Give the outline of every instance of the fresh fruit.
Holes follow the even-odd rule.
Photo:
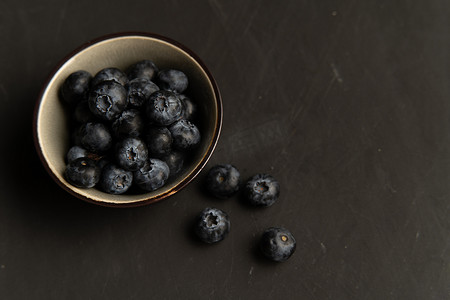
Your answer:
[[[129,109],[123,111],[119,117],[113,122],[111,127],[113,133],[115,137],[119,138],[132,137],[136,137],[140,136],[143,130],[144,126],[144,121],[139,111],[135,109]]]
[[[126,193],[134,184],[143,192],[153,191],[161,187],[171,178],[180,173],[193,148],[200,142],[200,133],[196,125],[192,122],[197,112],[197,105],[186,95],[181,93],[186,90],[188,83],[187,76],[180,70],[164,70],[160,72],[156,65],[151,60],[141,60],[128,67],[126,73],[115,67],[104,68],[97,72],[94,77],[87,71],[79,70],[69,75],[60,87],[61,99],[70,114],[70,126],[72,142],[66,155],[66,178],[76,186],[93,187],[98,184],[98,188],[108,193],[115,194]],[[96,174],[94,179],[87,180],[87,175],[74,169],[85,170],[86,174]],[[133,188],[133,193],[139,190]]]
[[[173,144],[176,149],[186,150],[190,149],[194,147],[199,143],[201,138],[199,130],[196,125],[189,121],[184,119],[180,119],[180,120],[172,124],[169,128],[172,135],[173,140]]]
[[[138,108],[142,107],[144,103],[148,100],[151,94],[159,90],[159,87],[154,83],[148,79],[144,78],[136,78],[130,81],[129,81],[126,87],[127,89],[127,96],[129,105],[133,107]]]
[[[171,124],[178,120],[182,117],[183,110],[183,106],[180,100],[177,95],[172,92],[168,91],[161,90],[155,92],[150,95],[149,100],[146,104],[146,115],[150,121],[156,125],[161,126],[166,126]]]
[[[147,147],[143,141],[138,138],[130,137],[122,140],[117,143],[115,149],[115,158],[118,165],[124,169],[128,171],[135,171],[144,166],[148,159],[148,151]]]
[[[92,113],[101,119],[108,121],[112,121],[118,117],[127,106],[127,93],[125,88],[120,84],[114,81],[104,81],[95,86],[91,91],[89,97],[88,101],[89,107]]]
[[[208,243],[214,243],[218,242],[222,240],[226,237],[230,230],[230,221],[228,215],[223,211],[219,209],[215,208],[205,208],[198,216],[196,222],[194,231],[201,241]]]
[[[145,135],[145,140],[147,144],[149,152],[152,157],[162,157],[166,155],[170,152],[172,148],[172,144],[173,140],[170,131],[165,127],[150,127],[147,132],[146,137]]]
[[[183,94],[180,94],[179,97],[182,103],[184,108],[183,113],[183,118],[187,120],[192,121],[195,119],[197,112],[197,107],[196,105],[190,98]]]
[[[92,80],[92,86],[95,86],[94,87],[100,83],[107,81],[113,81],[120,84],[120,85],[124,86],[127,84],[128,80],[127,76],[119,69],[114,67],[108,67],[110,68],[105,68],[101,70],[96,74]]]
[[[179,70],[169,69],[165,69],[158,72],[157,77],[157,82],[161,89],[171,91],[177,93],[183,93],[188,86],[188,77],[183,72]]]
[[[279,196],[280,192],[280,186],[278,182],[272,176],[265,174],[257,174],[247,181],[245,185],[244,190],[245,196],[249,203],[253,205],[260,206],[265,206],[265,207],[273,205],[277,200]]]
[[[277,262],[281,262],[285,261],[290,258],[295,251],[296,247],[296,241],[294,237],[288,229],[277,227],[271,227],[264,231],[261,238],[260,243],[260,248],[263,254],[268,258],[272,260]]]
[[[145,164],[145,165],[134,172],[134,178],[135,182],[142,190],[147,191],[153,191],[163,186],[168,178],[170,173],[169,168],[165,162],[161,160],[153,158],[150,158]]]
[[[134,64],[129,67],[126,72],[129,80],[132,80],[136,78],[142,78],[150,80],[154,80],[153,79],[158,71],[158,69],[154,62],[153,62],[149,60],[141,60]]]
[[[170,172],[170,176],[172,177],[179,173],[181,171],[184,164],[185,158],[186,156],[184,152],[173,150],[163,157],[161,159],[166,162],[169,168]]]
[[[86,99],[90,85],[90,83],[92,76],[88,71],[80,70],[70,74],[66,79],[62,85],[60,92],[61,92],[62,100],[66,102],[66,103],[70,105],[74,105]]]
[[[112,194],[123,194],[131,187],[133,178],[133,173],[125,170],[113,164],[110,163],[102,168],[101,178],[99,184],[101,189],[106,192]]]
[[[70,162],[67,166],[64,174],[67,181],[73,185],[80,188],[90,188],[96,185],[100,178],[100,169],[96,164],[94,160],[85,157],[81,157],[74,160]]]
[[[103,153],[110,149],[112,145],[112,138],[109,129],[102,123],[87,122],[89,123],[82,124],[75,133],[75,144],[84,148],[90,152],[99,153]]]
[[[208,172],[206,176],[206,187],[209,192],[214,196],[218,198],[226,198],[231,196],[236,193],[239,189],[240,181],[240,174],[238,170],[233,166],[229,164],[225,164],[221,165],[216,165],[211,168]]]

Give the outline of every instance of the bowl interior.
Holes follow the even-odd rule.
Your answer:
[[[176,192],[193,179],[206,163],[213,151],[220,132],[221,122],[221,102],[218,90],[212,78],[199,61],[181,47],[159,37],[140,35],[128,35],[104,39],[86,47],[72,56],[53,74],[38,101],[35,118],[35,134],[37,147],[44,164],[54,179],[68,191],[82,199],[99,204],[115,206],[129,206],[150,203],[166,197]],[[167,182],[165,186],[153,192],[142,194],[113,195],[105,193],[97,189],[82,189],[74,187],[65,180],[63,174],[66,166],[65,156],[70,146],[70,135],[68,125],[68,115],[65,107],[58,97],[59,89],[65,79],[71,73],[81,69],[89,72],[93,75],[103,68],[114,67],[124,70],[130,65],[142,59],[153,60],[159,69],[170,68],[182,70],[189,77],[189,87],[185,93],[197,104],[199,116],[197,123],[202,136],[201,144],[193,151],[182,172]]]

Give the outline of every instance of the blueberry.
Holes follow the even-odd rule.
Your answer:
[[[262,235],[260,242],[260,248],[263,254],[268,258],[274,261],[281,262],[285,261],[295,252],[296,246],[296,241],[292,234],[286,228],[271,227],[266,230]]]
[[[150,80],[152,80],[155,76],[158,71],[157,67],[152,61],[148,60],[142,60],[132,65],[128,68],[126,72],[129,80],[132,80],[136,78],[144,78]]]
[[[128,80],[127,76],[119,69],[114,67],[109,67],[111,68],[105,68],[101,70],[96,74],[92,80],[92,86],[94,87],[100,83],[107,81],[113,81],[120,84],[120,85],[124,86],[127,84]]]
[[[146,115],[151,122],[157,125],[161,126],[165,126],[169,125],[178,120],[182,117],[183,107],[181,102],[177,95],[169,91],[163,91],[159,90],[150,95],[149,100],[146,104],[145,108],[146,110]]]
[[[195,228],[195,233],[203,242],[208,243],[215,243],[220,241],[224,239],[230,230],[230,221],[228,215],[223,211],[219,209],[215,208],[205,208],[198,216],[196,221]]]
[[[80,188],[90,188],[95,186],[98,182],[100,178],[100,170],[96,164],[95,161],[85,157],[83,158],[78,158],[70,162],[66,167],[64,175],[67,181],[73,185]]]
[[[97,119],[93,113],[91,112],[87,101],[82,101],[77,104],[74,110],[72,115],[73,119],[74,120],[79,123],[83,123],[92,122],[96,120]]]
[[[119,138],[132,137],[136,137],[140,136],[144,126],[143,123],[143,119],[139,111],[134,109],[130,109],[122,112],[120,116],[112,123],[112,131],[115,136]]]
[[[194,147],[199,143],[201,138],[200,133],[197,127],[191,122],[185,119],[181,119],[170,126],[169,129],[172,135],[173,140],[173,144],[175,148],[183,150],[190,149]]]
[[[126,90],[123,86],[118,83],[114,81],[105,81],[95,86],[90,93],[88,101],[89,107],[92,113],[98,117],[104,120],[112,121],[118,117],[127,106],[127,94]]]
[[[197,107],[195,103],[188,97],[183,94],[180,94],[179,97],[183,105],[184,110],[183,111],[183,118],[190,121],[194,120],[196,116],[197,112]]]
[[[166,69],[158,72],[157,77],[157,84],[161,89],[166,90],[172,91],[177,93],[181,93],[185,91],[188,85],[188,78],[183,72],[179,70],[170,69]]]
[[[263,206],[270,206],[275,203],[279,196],[280,190],[280,186],[278,182],[271,176],[266,174],[259,174],[254,176],[249,180],[247,182],[245,186],[244,191],[246,198],[252,205]]]
[[[183,152],[177,151],[171,151],[161,159],[166,162],[169,168],[170,172],[170,176],[172,177],[177,174],[181,171],[184,164],[185,159],[185,155]]]
[[[68,163],[69,163],[79,158],[87,157],[87,156],[89,152],[85,149],[79,146],[74,146],[70,148],[66,155],[66,159]]]
[[[111,194],[122,194],[126,192],[131,186],[133,181],[133,176],[132,172],[123,169],[113,164],[107,164],[103,169],[101,173],[99,184],[100,188],[104,191]]]
[[[173,140],[170,131],[165,127],[150,127],[147,132],[145,136],[145,140],[147,144],[149,152],[152,157],[161,157],[167,154],[171,151],[172,143]]]
[[[208,172],[206,178],[206,187],[209,192],[214,196],[218,198],[226,198],[231,196],[236,193],[239,189],[240,181],[240,174],[238,170],[233,166],[229,164],[222,165],[217,165],[211,168]]]
[[[90,82],[93,76],[88,72],[83,70],[79,70],[69,75],[64,82],[61,87],[61,94],[63,101],[71,105],[73,105],[86,99],[90,85]]]
[[[159,90],[159,87],[154,83],[148,79],[144,78],[136,78],[130,81],[129,81],[126,87],[127,89],[127,96],[129,104],[134,107],[138,108],[142,107],[144,103],[148,100],[151,94]]]
[[[90,152],[98,153],[100,154],[105,152],[111,148],[112,144],[112,138],[108,128],[104,124],[100,123],[89,122],[80,126],[75,133],[75,145],[80,146],[84,148]]]
[[[148,151],[147,147],[143,141],[138,138],[130,137],[124,139],[120,141],[116,144],[115,155],[116,160],[119,166],[128,171],[134,171],[144,166],[144,165],[148,159]]]
[[[147,191],[153,191],[163,186],[168,178],[170,173],[169,168],[165,162],[161,160],[153,158],[150,158],[145,164],[144,166],[137,170],[133,173],[134,177],[134,181],[142,190]]]

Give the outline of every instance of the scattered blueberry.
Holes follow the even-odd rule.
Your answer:
[[[178,149],[185,150],[190,149],[194,147],[199,143],[201,138],[200,133],[197,127],[191,122],[185,119],[181,119],[170,126],[169,129],[172,135],[174,147]]]
[[[117,163],[119,166],[128,171],[135,171],[144,166],[144,165],[148,159],[148,151],[147,147],[143,141],[138,138],[130,137],[124,139],[120,141],[116,144],[115,155]]]
[[[104,124],[100,123],[89,122],[80,126],[75,133],[75,144],[84,148],[90,152],[99,153],[103,153],[110,149],[112,145],[112,138],[109,130]]]
[[[266,174],[259,174],[254,176],[249,180],[247,182],[244,188],[244,192],[247,200],[253,205],[262,206],[270,206],[275,203],[279,196],[280,190],[280,186],[278,182],[271,176]]]
[[[102,119],[108,121],[112,121],[118,117],[127,106],[127,93],[125,88],[120,84],[114,81],[105,81],[95,86],[90,93],[88,101],[89,107],[93,114]]]
[[[123,111],[119,117],[112,123],[112,131],[115,137],[119,138],[132,137],[136,137],[140,136],[143,130],[144,124],[143,118],[138,110],[134,109],[129,109]]]
[[[73,185],[80,188],[90,188],[95,186],[98,182],[100,178],[100,170],[96,164],[95,161],[85,157],[81,157],[83,158],[78,158],[70,162],[67,166],[64,174],[67,181]]]
[[[262,235],[260,242],[260,248],[263,254],[268,258],[274,261],[279,262],[283,262],[287,260],[295,252],[296,246],[296,241],[291,232],[284,228],[272,227],[266,230]]]
[[[224,239],[230,230],[230,221],[228,215],[223,211],[219,209],[215,208],[206,208],[198,215],[195,226],[195,231],[196,235],[200,238],[200,240],[206,243],[215,243],[220,241]]]
[[[104,191],[111,194],[123,194],[131,187],[133,179],[133,173],[120,168],[113,164],[108,164],[102,168],[101,177],[99,183],[100,188]]]
[[[132,80],[136,78],[144,78],[150,80],[152,80],[155,76],[158,71],[157,67],[152,61],[148,60],[142,60],[132,65],[128,68],[126,72],[129,80]]]
[[[180,100],[177,95],[172,92],[160,90],[161,91],[157,91],[150,95],[149,100],[146,104],[146,114],[149,120],[157,125],[161,126],[165,126],[169,125],[178,120],[182,117],[183,110],[183,106]]]
[[[100,83],[107,81],[113,81],[118,83],[124,86],[127,84],[128,80],[127,76],[119,69],[114,67],[109,67],[111,68],[105,68],[101,70],[96,74],[92,80],[92,86],[95,86],[94,87]]]
[[[129,104],[134,107],[139,108],[147,101],[152,93],[159,90],[159,87],[154,83],[148,79],[144,78],[136,78],[130,81],[129,81],[126,87],[127,89],[127,96]]]
[[[240,174],[238,170],[233,166],[229,164],[225,164],[223,165],[216,165],[209,170],[206,176],[206,187],[209,192],[214,196],[218,198],[226,198],[231,196],[236,193],[239,189],[240,181]]]
[[[79,158],[87,157],[87,156],[89,152],[85,149],[79,146],[72,146],[69,150],[66,155],[66,159],[68,163],[69,163]]]
[[[161,160],[153,158],[150,158],[145,164],[144,166],[134,172],[134,181],[142,190],[147,191],[153,191],[163,186],[168,178],[170,173],[169,168],[165,162]]]
[[[92,76],[88,71],[80,70],[70,74],[66,79],[62,85],[61,90],[61,95],[63,100],[67,103],[73,105],[82,101],[86,99],[90,85],[90,83]]]

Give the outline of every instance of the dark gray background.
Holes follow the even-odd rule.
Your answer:
[[[445,0],[413,1],[218,1],[23,1],[2,0],[0,4],[0,122],[1,142],[0,163],[0,299],[282,299],[450,299],[450,294],[450,84],[450,2]],[[223,97],[224,119],[222,135],[208,168],[217,163],[234,163],[245,178],[260,172],[270,173],[280,181],[282,190],[280,200],[268,209],[252,209],[242,204],[237,197],[224,201],[215,200],[201,193],[201,176],[175,196],[157,204],[133,209],[117,209],[98,207],[73,198],[53,182],[39,163],[32,141],[32,113],[37,96],[48,75],[62,58],[84,42],[105,34],[130,30],[149,31],[173,38],[195,51],[204,61],[217,81]],[[189,229],[194,216],[205,206],[216,206],[228,212],[232,223],[231,235],[217,245],[202,245],[193,238]],[[257,254],[254,246],[264,228],[274,225],[290,228],[298,242],[297,251],[288,262],[280,264],[269,263]]]

